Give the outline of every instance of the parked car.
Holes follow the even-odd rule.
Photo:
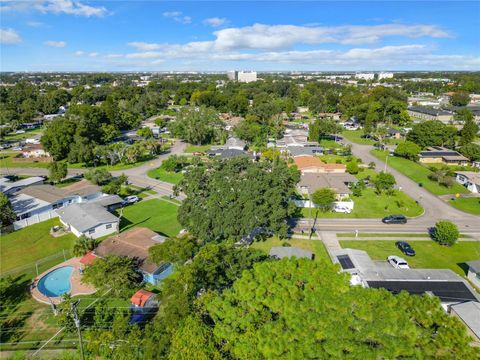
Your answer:
[[[387,260],[394,268],[401,269],[409,269],[409,265],[408,265],[407,261],[400,257],[392,255],[387,258]]]
[[[406,224],[407,222],[407,218],[403,215],[389,215],[391,216],[387,216],[382,219],[382,222],[386,224]]]
[[[415,256],[416,254],[414,250],[408,242],[402,241],[397,241],[395,244],[405,255],[410,256]]]
[[[135,195],[130,195],[132,196],[128,196],[125,198],[124,199],[122,203],[124,205],[128,205],[133,204],[139,201],[140,201],[139,197]]]
[[[336,205],[333,210],[334,212],[343,213],[347,213],[347,214],[351,213],[352,209],[349,208],[349,207],[338,205]]]

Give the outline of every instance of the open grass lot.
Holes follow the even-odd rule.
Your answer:
[[[268,254],[271,248],[277,246],[281,246],[287,243],[291,245],[292,247],[296,247],[310,251],[315,254],[315,260],[324,259],[330,261],[330,258],[322,242],[313,237],[313,240],[304,239],[300,239],[294,238],[282,240],[275,236],[262,241],[262,240],[255,241],[251,246],[252,248],[261,250]]]
[[[458,183],[454,183],[452,187],[448,188],[437,183],[429,179],[428,175],[432,173],[428,168],[413,161],[399,157],[393,156],[388,156],[388,165],[400,172],[414,181],[418,184],[422,184],[425,189],[436,195],[442,195],[460,193],[468,193],[467,189]],[[372,150],[371,153],[384,162],[388,153],[384,151],[376,150]]]
[[[382,218],[388,215],[398,213],[410,217],[420,216],[423,212],[423,208],[412,199],[402,192],[396,191],[396,195],[390,196],[383,194],[378,196],[372,188],[366,188],[360,197],[352,197],[355,204],[353,211],[349,214],[330,212],[318,212],[318,218]],[[301,212],[303,217],[315,217],[315,209],[302,208]]]
[[[178,206],[168,202],[157,199],[151,199],[153,200],[142,201],[134,205],[123,208],[123,215],[121,221],[121,232],[135,226],[147,227],[156,232],[168,236],[176,236],[181,229],[181,225],[177,222],[177,216]]]
[[[205,152],[208,151],[211,149],[211,145],[196,145],[188,144],[183,153]]]
[[[478,215],[480,215],[480,197],[473,197],[469,198],[460,198],[448,201],[451,205],[463,211]]]
[[[11,167],[9,168],[16,167],[26,167],[43,168],[47,168],[49,164],[48,162],[36,162],[32,161],[26,162],[17,162],[13,161],[13,158],[20,154],[19,152],[9,152],[3,151],[1,152],[0,153],[0,167],[2,168]]]
[[[174,184],[178,184],[182,179],[184,175],[180,172],[170,172],[160,167],[148,171],[147,175],[152,178],[162,181]]]
[[[12,141],[13,140],[22,141],[33,136],[34,135],[43,133],[43,129],[41,128],[36,128],[38,129],[25,130],[25,133],[18,134],[12,133],[8,134],[4,136],[3,140],[8,140]]]
[[[367,145],[372,145],[376,142],[374,140],[370,139],[363,138],[364,133],[363,129],[358,129],[360,130],[344,130],[341,135],[347,139],[355,143]]]
[[[149,161],[153,160],[157,157],[155,156],[148,155],[141,158],[136,163],[128,164],[119,163],[112,166],[108,165],[104,165],[96,166],[95,169],[105,169],[109,171],[115,171],[124,170],[132,168],[137,167],[146,163]],[[88,166],[84,163],[78,163],[72,164],[68,163],[68,168],[77,169],[84,169],[93,168],[92,166]]]
[[[60,225],[59,219],[51,219],[8,234],[2,234],[0,238],[0,266],[1,272],[7,271],[20,266],[31,263],[43,258],[60,252],[63,250],[70,250],[76,237],[72,234],[68,234],[57,238],[52,237],[49,233],[51,226]]]
[[[451,247],[442,246],[431,240],[412,241],[411,244],[416,252],[416,256],[412,257],[407,257],[396,248],[395,241],[390,240],[354,241],[344,241],[340,240],[340,245],[344,248],[353,248],[366,251],[374,260],[384,260],[391,255],[397,255],[406,259],[411,267],[415,268],[450,269],[463,276],[466,275],[466,267],[464,263],[467,261],[475,260],[480,258],[480,242],[473,241],[460,242]]]

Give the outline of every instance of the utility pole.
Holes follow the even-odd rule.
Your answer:
[[[80,346],[81,358],[83,360],[85,360],[83,350],[83,344],[80,325],[80,320],[78,316],[77,310],[77,306],[78,306],[80,300],[77,301],[71,304],[71,313],[73,316],[74,322],[78,332]]]

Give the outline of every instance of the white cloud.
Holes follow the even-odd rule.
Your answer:
[[[22,42],[22,40],[20,36],[14,29],[10,28],[5,28],[7,29],[0,29],[0,44],[17,44]]]
[[[141,42],[129,42],[128,45],[137,48],[138,50],[147,51],[156,50],[160,48],[161,46],[160,44]]]
[[[90,57],[96,57],[100,54],[97,52],[92,52],[87,55]]]
[[[87,5],[79,1],[67,0],[44,0],[22,1],[13,1],[7,0],[5,1],[1,1],[2,4],[0,8],[3,11],[22,11],[35,10],[43,13],[66,14],[89,17],[95,16],[100,17],[106,15],[107,9],[102,6],[98,6],[98,7]]]
[[[167,11],[162,14],[164,17],[171,18],[175,21],[184,24],[189,24],[192,22],[192,18],[190,16],[186,16],[180,11]]]
[[[212,17],[213,18],[208,18],[203,21],[203,24],[211,26],[216,27],[223,25],[227,23],[227,19],[226,18]]]
[[[86,53],[83,51],[79,50],[74,53],[76,56],[82,56]]]
[[[66,46],[66,42],[64,41],[56,41],[50,40],[43,43],[47,46],[53,47],[57,47],[61,48]]]
[[[41,22],[33,21],[28,21],[27,24],[29,27],[40,28],[38,27],[43,27],[45,24]]]
[[[126,55],[126,58],[131,59],[144,59],[157,58],[162,56],[162,53],[158,52],[154,52],[152,51],[150,52],[132,53]]]
[[[109,54],[105,55],[105,58],[121,58],[125,55],[121,54]]]

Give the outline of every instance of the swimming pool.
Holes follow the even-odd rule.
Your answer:
[[[71,291],[70,279],[74,269],[74,267],[70,266],[65,266],[56,269],[48,273],[42,277],[39,281],[37,285],[39,291],[44,295],[48,297],[58,297],[60,296]]]

